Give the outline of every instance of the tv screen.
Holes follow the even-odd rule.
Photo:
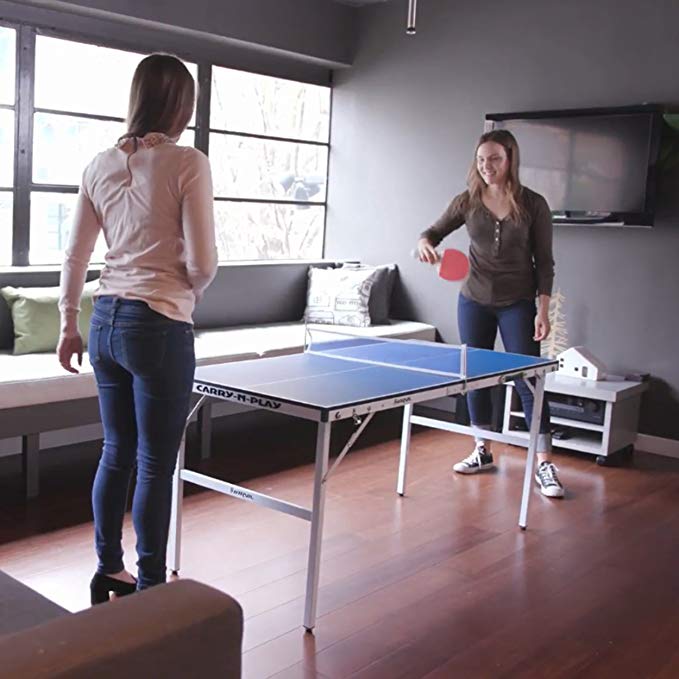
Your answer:
[[[658,118],[656,113],[645,111],[620,113],[561,113],[488,116],[495,129],[507,129],[513,133],[519,144],[521,156],[520,178],[523,184],[545,196],[556,218],[577,221],[635,220],[642,225],[652,224],[653,185],[652,176],[657,154]]]

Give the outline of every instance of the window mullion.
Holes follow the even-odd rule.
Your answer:
[[[209,151],[210,117],[212,74],[212,67],[209,63],[200,62],[198,65],[198,92],[196,108],[196,135],[195,139],[196,147],[207,155]]]
[[[332,72],[330,78],[330,82],[331,86],[329,94],[329,110],[328,133],[328,149],[326,161],[326,190],[324,204],[322,233],[321,244],[321,256],[325,258],[326,254],[327,221],[328,213],[327,206],[330,187],[330,154],[331,150],[330,146],[332,135],[332,127],[333,117],[332,117],[334,97],[334,89],[332,86]]]
[[[16,99],[15,146],[15,196],[13,222],[13,246],[12,263],[16,266],[27,266],[29,262],[30,234],[30,191],[32,179],[34,95],[35,87],[35,56],[36,32],[34,28],[27,26],[20,26],[17,33],[17,76]]]

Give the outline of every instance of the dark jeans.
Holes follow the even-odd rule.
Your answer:
[[[460,294],[458,304],[458,324],[461,341],[471,347],[487,349],[494,349],[498,327],[506,352],[535,356],[540,356],[540,344],[533,339],[536,308],[534,300],[522,300],[512,305],[501,307],[484,306]],[[490,427],[492,412],[491,398],[488,389],[470,391],[466,397],[472,426],[483,429]],[[520,397],[527,424],[530,428],[534,399],[532,393],[524,379],[515,380],[515,388]],[[542,435],[538,444],[538,452],[548,451],[551,446],[550,438],[543,436],[550,432],[549,409],[544,400],[539,431]]]
[[[105,296],[97,299],[91,323],[88,349],[97,384],[104,435],[103,450],[95,477],[92,496],[99,572],[107,575],[123,570],[122,527],[131,477],[136,463],[136,484],[132,507],[132,516],[137,539],[138,588],[142,589],[166,581],[166,549],[170,518],[172,477],[190,402],[195,364],[193,328],[190,324],[170,319],[150,309],[144,302]]]

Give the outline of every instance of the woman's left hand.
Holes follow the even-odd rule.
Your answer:
[[[548,316],[547,314],[538,312],[535,318],[535,329],[534,340],[539,342],[545,340],[549,335],[551,328]]]

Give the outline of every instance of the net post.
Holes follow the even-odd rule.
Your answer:
[[[307,322],[306,315],[305,313],[304,322],[304,335],[303,348],[303,352],[306,353],[311,346],[311,336]]]

